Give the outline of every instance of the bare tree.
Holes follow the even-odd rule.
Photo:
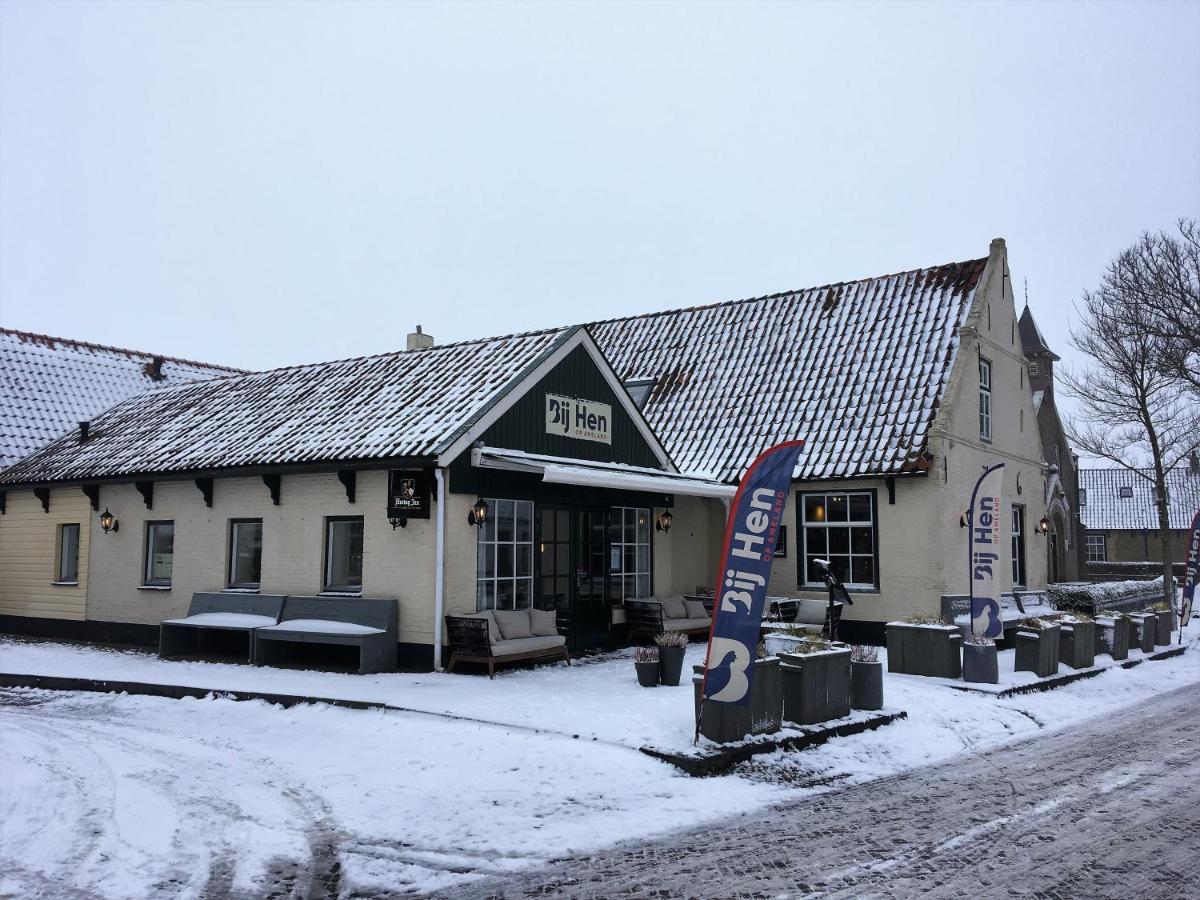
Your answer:
[[[1083,452],[1112,461],[1153,483],[1161,545],[1164,599],[1173,604],[1166,474],[1181,463],[1200,442],[1200,405],[1189,381],[1180,376],[1172,353],[1178,353],[1179,336],[1166,335],[1155,309],[1167,306],[1162,297],[1152,310],[1145,298],[1152,288],[1149,282],[1130,279],[1131,253],[1140,257],[1142,242],[1110,263],[1098,290],[1084,293],[1080,322],[1071,329],[1071,343],[1091,361],[1087,369],[1064,376],[1067,388],[1080,402],[1080,411],[1069,419],[1068,430],[1074,444]]]

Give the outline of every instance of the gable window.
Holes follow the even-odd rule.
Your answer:
[[[1012,577],[1014,587],[1023,587],[1026,583],[1025,515],[1024,505],[1013,505],[1012,509],[1011,538]]]
[[[55,582],[62,584],[73,584],[78,582],[79,539],[80,533],[80,524],[63,524],[59,526],[57,564]]]
[[[1039,373],[1039,365],[1037,360],[1031,360],[1029,363],[1029,374],[1032,376],[1037,376]]]
[[[527,609],[533,604],[533,502],[527,501],[485,498],[490,511],[477,536],[477,609]]]
[[[611,599],[619,601],[650,597],[650,510],[646,508],[615,507],[611,510],[610,531],[610,553]]]
[[[364,522],[361,517],[330,517],[326,519],[326,539],[323,590],[329,592],[361,592],[362,586]]]
[[[152,521],[146,523],[143,585],[168,587],[172,584],[173,561],[174,527],[173,521]]]
[[[979,362],[979,435],[981,440],[990,441],[992,437],[992,395],[991,362],[981,357]]]
[[[655,383],[655,379],[635,379],[623,383],[631,398],[639,409],[644,409]]]
[[[798,511],[804,565],[798,576],[799,587],[818,589],[824,586],[814,560],[827,559],[832,570],[849,587],[872,590],[878,586],[877,548],[877,529],[875,521],[875,492],[802,493]]]
[[[1106,536],[1102,534],[1096,534],[1090,533],[1086,535],[1086,561],[1090,563],[1107,562],[1107,549]]]
[[[259,588],[261,580],[262,536],[262,519],[232,520],[230,524],[230,538],[228,586],[235,588]]]

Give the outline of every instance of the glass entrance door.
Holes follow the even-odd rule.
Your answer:
[[[606,643],[609,637],[610,617],[608,584],[609,572],[608,509],[579,509],[577,513],[577,551],[574,601],[573,605],[574,633],[577,646],[581,648],[598,646]]]

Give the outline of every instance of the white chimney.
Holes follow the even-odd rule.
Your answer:
[[[422,327],[418,324],[416,327],[416,331],[407,335],[407,350],[426,349],[430,348],[434,346],[434,338],[422,332]]]

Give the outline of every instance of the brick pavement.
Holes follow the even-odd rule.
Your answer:
[[[619,848],[587,858],[572,858],[507,881],[488,881],[452,892],[454,898],[683,898],[896,897],[1171,898],[1200,897],[1200,793],[1194,782],[1200,745],[1200,692],[1193,687],[1173,691],[1146,703],[1065,731],[963,758],[959,762],[808,797],[733,821],[716,837],[706,830],[684,831],[654,843]]]

